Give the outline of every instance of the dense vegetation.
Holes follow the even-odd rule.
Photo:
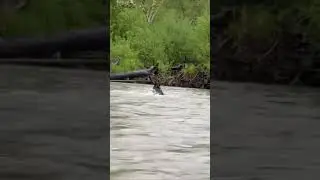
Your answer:
[[[169,73],[169,69],[174,66],[180,64],[184,65],[183,73],[184,77],[195,79],[199,72],[203,75],[209,76],[210,68],[210,11],[209,0],[177,0],[173,1],[157,0],[113,0],[110,2],[111,8],[110,16],[111,60],[120,59],[119,63],[112,66],[112,72],[120,72],[136,70],[142,68],[148,68],[153,65],[158,65],[164,77]],[[50,34],[71,29],[99,26],[106,23],[106,16],[109,12],[103,2],[108,2],[103,0],[20,0],[27,2],[26,6],[15,10],[9,9],[1,9],[0,14],[0,37],[8,37],[42,35]]]
[[[106,23],[105,20],[106,12],[105,10],[106,6],[104,5],[102,0],[27,0],[26,6],[20,9],[1,8],[0,13],[0,36],[27,36],[47,34],[73,29],[91,27],[100,26]]]
[[[319,82],[316,77],[316,70],[320,69],[319,62],[320,19],[320,0],[294,0],[290,1],[286,0],[275,1],[267,0],[251,0],[223,1],[213,1],[213,6],[212,13],[215,14],[212,19],[214,26],[212,27],[213,35],[214,56],[215,76],[221,79],[234,80],[250,80],[287,83],[293,83],[299,80],[306,81],[315,81]]]
[[[111,55],[112,61],[120,60],[118,64],[112,64],[112,72],[122,72],[135,70],[143,68],[147,68],[153,65],[159,65],[161,72],[165,74],[173,66],[180,64],[185,64],[183,73],[191,77],[200,72],[206,72],[209,76],[210,62],[210,11],[209,0],[177,0],[173,1],[157,0],[139,0],[134,1],[111,1]]]

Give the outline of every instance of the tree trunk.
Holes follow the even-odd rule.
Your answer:
[[[77,30],[59,34],[51,37],[24,38],[4,39],[0,39],[0,58],[51,58],[54,54],[59,53],[63,55],[81,51],[85,51],[102,50],[108,52],[109,46],[109,39],[106,27],[100,27],[100,28],[80,30]]]
[[[110,80],[124,80],[140,77],[147,77],[152,73],[153,69],[153,67],[152,67],[148,69],[144,69],[132,72],[117,74],[111,74],[110,76]]]

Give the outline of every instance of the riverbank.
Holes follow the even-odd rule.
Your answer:
[[[183,72],[174,72],[170,74],[166,73],[159,73],[159,81],[162,86],[171,86],[176,87],[193,88],[206,89],[210,89],[210,77],[206,74],[208,73],[199,72],[191,76]],[[147,76],[143,78],[139,78],[131,79],[130,78],[122,80],[110,80],[113,82],[129,83],[148,84],[152,84],[152,83]]]
[[[168,76],[169,75],[160,74],[160,79],[161,85],[167,86],[171,86],[189,88],[195,88],[206,89],[210,89],[210,77],[206,75],[206,74],[202,72],[198,72],[194,75],[190,76],[192,75],[185,74],[184,72],[180,72],[178,73],[172,74]]]

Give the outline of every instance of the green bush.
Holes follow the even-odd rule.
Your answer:
[[[121,57],[121,62],[118,68],[114,65],[113,71],[122,66],[121,63],[128,64],[133,61],[136,70],[142,66],[146,68],[159,63],[160,70],[164,72],[174,65],[183,63],[191,63],[196,66],[201,65],[209,68],[210,60],[210,18],[208,1],[202,1],[201,7],[198,12],[190,13],[181,10],[181,6],[165,2],[157,9],[157,13],[152,23],[148,23],[146,12],[138,5],[127,7],[120,6],[112,3],[113,9],[111,20],[111,30],[112,34],[111,49],[111,57],[115,59],[115,55]],[[189,0],[187,1],[179,1],[190,7],[197,4],[193,1]],[[129,56],[125,53],[136,52],[136,56]],[[124,71],[131,71],[132,66]],[[119,50],[119,48],[124,48],[127,50]],[[122,52],[125,54],[120,54],[116,52]],[[186,62],[184,57],[188,57]],[[118,45],[120,42],[122,45]],[[136,58],[134,61],[132,58]]]

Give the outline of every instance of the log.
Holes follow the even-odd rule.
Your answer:
[[[109,39],[106,27],[100,27],[94,29],[76,30],[58,34],[50,37],[43,37],[21,38],[14,38],[0,39],[0,58],[50,58],[54,54],[58,52],[62,54],[66,54],[83,51],[103,50],[107,52],[109,49]]]
[[[9,58],[7,59],[0,59],[0,65],[6,64],[11,65],[18,65],[39,66],[55,67],[66,68],[85,68],[89,69],[98,70],[108,71],[109,67],[108,69],[109,64],[107,60],[79,59],[15,59]]]
[[[155,69],[156,68],[152,66],[152,67],[148,69],[144,69],[132,72],[117,74],[111,74],[110,76],[110,80],[124,80],[140,77],[148,77]]]
[[[131,83],[146,84],[151,84],[153,83],[149,80],[110,80],[110,82],[114,82],[125,83]]]

